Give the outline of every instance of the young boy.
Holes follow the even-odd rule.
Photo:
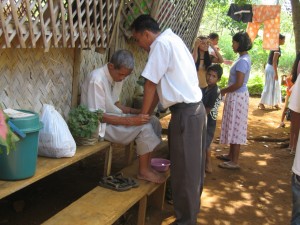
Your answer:
[[[221,100],[221,96],[219,87],[217,86],[217,82],[220,81],[221,77],[223,73],[223,68],[218,64],[213,64],[207,68],[206,77],[206,79],[208,86],[204,88],[201,88],[203,95],[202,101],[205,107],[207,115],[207,126],[206,143],[205,147],[206,151],[206,163],[205,170],[208,174],[212,172],[211,159],[210,145],[214,136],[214,134],[216,126],[216,121],[218,113],[218,108],[220,104]]]

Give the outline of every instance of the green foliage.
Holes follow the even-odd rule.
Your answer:
[[[263,90],[264,84],[264,77],[259,75],[255,74],[255,71],[252,70],[251,74],[248,81],[247,85],[249,93],[252,96],[256,96],[261,94]]]
[[[219,46],[221,51],[220,52],[224,59],[231,60],[235,60],[236,56],[236,53],[233,52],[232,47],[232,36],[224,33],[220,39],[218,46]]]
[[[71,110],[69,114],[68,123],[68,124],[70,131],[74,138],[76,137],[91,138],[94,132],[97,130],[99,123],[102,119],[103,112],[100,110],[93,112],[89,111],[87,107],[80,105],[78,107]]]
[[[262,47],[263,40],[262,39],[259,35],[254,41],[252,49],[249,52],[250,57],[251,55],[252,66],[252,70],[257,70],[264,71],[265,65],[267,62],[269,51],[264,50]]]

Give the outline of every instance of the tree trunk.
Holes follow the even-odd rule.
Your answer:
[[[296,52],[300,51],[300,1],[298,0],[291,0],[292,12],[293,25],[295,37],[295,42]]]

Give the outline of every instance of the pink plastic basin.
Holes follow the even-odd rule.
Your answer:
[[[169,168],[170,164],[170,160],[161,158],[152,158],[151,160],[151,164],[152,168],[156,170],[157,171],[162,172],[166,172]]]

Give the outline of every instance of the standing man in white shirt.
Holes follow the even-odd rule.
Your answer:
[[[141,114],[151,114],[159,100],[164,108],[170,108],[171,114],[171,118],[168,130],[169,134],[169,144],[171,164],[171,183],[176,221],[172,224],[183,225],[195,225],[197,222],[197,217],[200,207],[200,198],[203,186],[205,162],[205,142],[206,116],[205,109],[201,101],[202,95],[200,88],[198,86],[198,80],[193,58],[189,50],[180,37],[173,33],[170,28],[161,33],[158,23],[148,15],[141,15],[135,20],[131,26],[133,37],[136,41],[138,45],[149,53],[148,61],[142,73],[146,80],[144,87],[144,100]]]
[[[126,145],[135,140],[136,144],[137,153],[139,156],[139,170],[137,178],[156,183],[162,183],[165,181],[165,177],[152,169],[150,165],[151,153],[160,143],[161,127],[159,120],[155,117],[151,117],[145,114],[139,114],[140,110],[121,105],[119,101],[119,97],[122,89],[123,81],[132,71],[134,67],[134,59],[132,53],[126,50],[117,50],[112,56],[109,63],[91,72],[91,74],[87,76],[82,86],[81,97],[81,104],[87,106],[90,111],[103,110],[103,115],[99,130],[99,136],[111,142]]]
[[[299,132],[298,139],[296,146],[296,151],[294,161],[292,168],[293,173],[292,178],[292,199],[293,207],[292,212],[291,225],[299,225],[300,223],[300,134]],[[300,74],[298,74],[298,77],[291,90],[292,92],[290,98],[289,104],[289,108],[295,112],[300,113],[300,77],[299,79]],[[297,122],[300,123],[300,121]]]

